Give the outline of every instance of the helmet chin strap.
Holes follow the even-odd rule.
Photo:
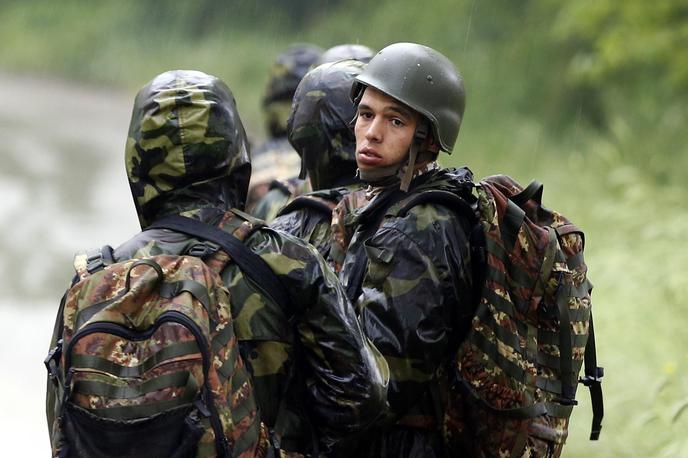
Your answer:
[[[417,162],[419,150],[428,135],[428,126],[426,122],[419,122],[416,128],[411,146],[410,146],[408,158],[405,171],[401,177],[400,189],[404,192],[407,192],[415,170],[415,166]],[[399,173],[401,173],[401,169],[400,167]]]
[[[401,166],[397,164],[381,167],[370,170],[365,170],[357,169],[357,177],[370,184],[384,184],[381,182],[387,182],[389,178],[394,178],[396,182],[396,177]]]

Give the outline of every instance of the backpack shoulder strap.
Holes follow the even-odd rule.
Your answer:
[[[470,221],[472,225],[479,222],[475,211],[465,200],[453,192],[441,190],[428,190],[416,194],[406,201],[397,214],[398,216],[403,217],[414,207],[419,205],[431,203],[442,205],[458,211],[461,215],[466,217]]]
[[[239,240],[231,234],[216,227],[197,220],[180,215],[173,215],[162,218],[145,229],[169,229],[180,232],[219,244],[231,257],[234,262],[238,265],[242,272],[248,276],[256,286],[273,299],[278,304],[286,306],[289,302],[289,297],[282,283],[263,259],[249,249]]]
[[[331,214],[338,203],[334,201],[321,196],[302,195],[297,197],[279,211],[277,216],[281,216],[292,212],[296,210],[305,209],[311,209],[323,214],[331,217]]]

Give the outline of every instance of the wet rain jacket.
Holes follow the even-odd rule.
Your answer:
[[[457,209],[435,202],[412,206],[404,216],[399,211],[423,191],[440,190],[457,194],[471,205],[472,174],[466,168],[429,171],[413,180],[409,194],[400,193],[398,183],[379,191],[368,205],[354,214],[349,223],[355,228],[340,277],[357,309],[364,331],[388,362],[390,373],[388,396],[391,413],[361,440],[356,453],[361,456],[380,457],[422,457],[445,456],[441,428],[443,387],[447,385],[450,366],[459,343],[465,336],[475,305],[468,236],[472,225]],[[384,202],[396,202],[390,206]]]
[[[331,212],[344,199],[351,200],[353,196],[364,192],[365,185],[357,178],[355,153],[356,139],[351,127],[351,120],[355,117],[356,109],[350,98],[351,85],[364,67],[364,63],[353,60],[341,60],[337,62],[323,64],[309,71],[303,78],[296,89],[287,126],[289,141],[302,158],[302,172],[307,172],[308,178],[315,191],[298,198],[280,211],[278,218],[272,222],[272,226],[290,233],[312,244],[331,264],[337,272],[343,261],[343,251],[340,250],[337,215]],[[335,221],[334,231],[330,225]]]
[[[220,80],[200,72],[174,71],[161,74],[140,91],[135,101],[126,150],[126,164],[130,185],[143,231],[115,250],[115,260],[169,253],[184,253],[201,242],[184,234],[162,229],[144,230],[156,220],[169,214],[181,214],[199,219],[236,235],[251,250],[263,258],[288,291],[289,304],[274,304],[230,262],[220,274],[230,293],[235,330],[241,351],[250,367],[261,421],[283,434],[282,447],[288,450],[310,449],[312,425],[324,448],[370,424],[385,408],[385,381],[355,317],[354,311],[333,274],[313,248],[293,237],[273,230],[232,206],[242,207],[246,197],[250,167],[246,138],[231,92]]]

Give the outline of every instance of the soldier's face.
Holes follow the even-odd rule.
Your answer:
[[[356,122],[354,129],[356,140],[356,161],[360,170],[372,170],[379,167],[389,166],[403,163],[407,157],[419,117],[418,113],[387,95],[368,86],[365,91],[358,106]]]

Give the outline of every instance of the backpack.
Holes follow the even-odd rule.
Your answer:
[[[541,206],[542,185],[534,181],[525,190],[508,176],[499,175],[485,178],[477,185],[479,223],[471,236],[475,257],[482,258],[482,277],[479,302],[467,336],[460,345],[455,360],[455,379],[447,395],[444,412],[444,433],[452,451],[478,457],[559,456],[568,434],[568,422],[575,400],[578,375],[585,359],[585,376],[579,380],[590,388],[593,408],[592,441],[599,437],[603,410],[600,382],[604,369],[597,367],[590,297],[591,287],[583,257],[584,234],[564,216]]]
[[[224,266],[209,267],[196,255],[160,255],[117,262],[112,261],[111,247],[75,257],[76,280],[63,297],[56,327],[58,343],[45,360],[49,375],[49,395],[56,398],[52,429],[53,455],[62,457],[85,456],[91,457],[122,456],[132,457],[263,456],[267,448],[267,434],[259,420],[250,377],[239,351],[232,321],[229,293],[218,274]],[[277,301],[286,301],[286,294],[268,266],[236,238],[220,229],[183,216],[172,216],[157,222],[148,228],[168,228],[217,243],[254,283]]]

